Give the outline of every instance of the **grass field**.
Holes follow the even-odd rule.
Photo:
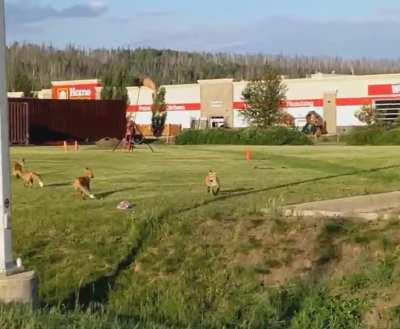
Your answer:
[[[394,324],[398,313],[396,299],[390,292],[397,287],[397,244],[400,240],[397,223],[372,224],[358,223],[351,220],[341,222],[283,219],[275,212],[280,205],[355,195],[398,190],[400,186],[400,149],[396,147],[303,146],[299,147],[252,147],[252,162],[244,159],[245,146],[155,146],[155,154],[144,148],[130,154],[87,147],[76,153],[65,153],[59,148],[13,148],[11,154],[13,159],[26,158],[28,168],[41,173],[46,185],[44,189],[28,189],[13,178],[13,227],[15,256],[21,257],[27,267],[36,271],[39,277],[41,303],[52,306],[99,303],[118,316],[177,327],[196,327],[289,328],[359,328],[364,323],[375,323],[381,306]],[[87,165],[93,169],[95,177],[92,189],[98,200],[83,201],[73,196],[72,181]],[[202,179],[210,168],[218,172],[223,189],[218,197],[207,196]],[[136,207],[126,212],[117,210],[116,205],[123,200],[130,200]],[[325,326],[330,321],[337,322],[338,326]],[[317,304],[323,309],[314,312]]]

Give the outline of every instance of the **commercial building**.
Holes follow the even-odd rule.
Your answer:
[[[335,134],[340,130],[355,126],[364,125],[356,118],[355,114],[361,107],[366,105],[375,106],[377,110],[394,115],[400,115],[400,74],[378,75],[367,75],[363,76],[326,74],[318,73],[307,78],[301,79],[283,79],[287,89],[287,98],[282,108],[294,117],[296,126],[301,127],[306,124],[306,116],[310,111],[314,111],[321,115],[327,123],[328,133]],[[218,125],[222,121],[226,127],[246,127],[247,123],[242,114],[246,107],[242,97],[243,92],[248,82],[235,82],[230,79],[220,79],[216,80],[200,80],[197,84],[183,85],[166,85],[166,99],[168,106],[167,123],[181,124],[185,128],[192,127],[194,122],[203,120],[212,125]],[[128,89],[130,104],[128,110],[138,123],[150,122],[151,114],[151,91],[144,88],[133,87]]]
[[[314,111],[323,116],[327,124],[328,133],[334,134],[342,129],[363,124],[355,117],[355,113],[363,106],[368,105],[373,106],[384,116],[397,117],[400,113],[400,74],[363,75],[365,76],[327,74],[317,73],[306,78],[298,79],[283,79],[284,83],[287,87],[287,99],[282,105],[283,109],[294,117],[296,126],[301,127],[305,125],[306,121],[305,117],[310,111]],[[174,85],[166,85],[167,123],[172,124],[180,124],[184,128],[189,128],[197,125],[206,126],[243,127],[248,125],[242,114],[246,109],[242,94],[248,82],[244,81],[236,82],[231,79],[216,79],[214,80],[201,80],[194,84]],[[101,92],[101,82],[97,80],[52,82],[51,97],[59,99],[99,99]],[[129,103],[127,109],[127,115],[131,116],[139,124],[149,124],[151,120],[152,90],[145,87],[128,87]],[[49,97],[49,90],[44,90],[38,93],[43,98]]]

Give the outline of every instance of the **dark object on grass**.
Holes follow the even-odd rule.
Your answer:
[[[120,140],[116,138],[114,138],[104,137],[96,142],[96,146],[99,148],[104,149],[112,149],[116,147],[116,145],[118,145],[120,144]]]
[[[144,144],[145,145],[150,149],[152,153],[154,153],[154,149],[152,147],[146,140],[143,136],[144,135],[135,135],[133,141],[134,141],[134,145],[140,145]],[[125,141],[125,139],[120,139],[117,144],[114,146],[113,151],[115,151],[119,146],[120,148],[121,143]]]
[[[128,210],[133,208],[133,204],[128,201],[122,201],[117,205],[117,209],[120,210]]]

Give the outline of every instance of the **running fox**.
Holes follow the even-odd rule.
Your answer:
[[[29,187],[33,187],[35,180],[41,188],[45,187],[41,177],[38,173],[32,172],[25,172],[20,170],[16,170],[15,172],[15,176],[19,179],[22,179],[24,186]]]
[[[97,198],[92,194],[90,192],[90,182],[94,177],[93,172],[90,168],[86,168],[84,172],[83,176],[79,177],[76,178],[73,184],[74,190],[79,194],[80,194],[81,198],[84,199],[88,196],[91,200]]]
[[[216,173],[210,170],[208,174],[205,178],[205,184],[207,187],[207,191],[209,194],[213,194],[215,196],[219,193],[220,187],[220,183]]]

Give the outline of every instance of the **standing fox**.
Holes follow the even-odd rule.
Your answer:
[[[20,178],[19,175],[19,173],[23,172],[23,171],[25,164],[25,159],[20,160],[22,161],[14,161],[12,165],[12,175],[16,177],[16,178]]]
[[[83,176],[79,177],[76,178],[73,184],[74,190],[78,193],[79,193],[82,199],[84,199],[88,196],[91,200],[97,198],[92,194],[90,192],[90,182],[94,177],[93,172],[90,168],[86,168],[84,172]]]

